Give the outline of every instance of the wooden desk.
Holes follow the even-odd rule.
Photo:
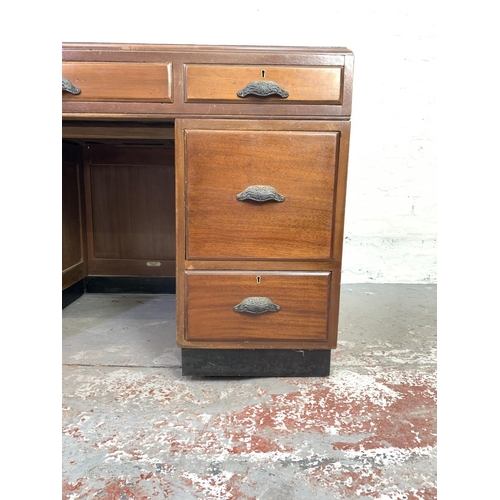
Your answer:
[[[175,281],[177,300],[177,341],[183,352],[183,375],[328,375],[330,351],[337,343],[340,279],[352,92],[353,54],[344,48],[238,47],[90,44],[63,44],[63,291],[81,293],[83,282],[134,280],[144,286]]]

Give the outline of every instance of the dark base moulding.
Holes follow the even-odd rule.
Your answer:
[[[331,350],[301,350],[279,349],[210,349],[182,348],[182,375],[206,377],[321,377],[330,375],[330,366]]]

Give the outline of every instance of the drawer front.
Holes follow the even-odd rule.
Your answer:
[[[225,273],[192,271],[186,273],[187,341],[292,341],[297,340],[314,341],[325,343],[328,337],[328,318],[330,294],[331,272],[241,272]]]
[[[139,63],[117,62],[63,62],[62,75],[81,91],[78,95],[63,91],[63,101],[128,101],[151,102],[172,102],[172,63]]]
[[[185,93],[185,102],[218,101],[239,103],[246,102],[250,103],[263,102],[290,104],[304,103],[311,104],[342,104],[342,79],[343,68],[335,66],[316,67],[300,66],[247,66],[225,65],[198,65],[186,64],[185,69],[186,88]]]
[[[329,260],[332,256],[333,224],[337,152],[340,133],[336,131],[312,132],[281,130],[186,130],[185,135],[185,159],[187,182],[186,201],[187,236],[186,259],[250,259]],[[263,194],[266,201],[254,201],[255,197]],[[258,186],[266,186],[267,194]]]

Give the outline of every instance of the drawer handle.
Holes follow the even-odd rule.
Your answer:
[[[80,94],[81,90],[72,84],[68,79],[64,78],[62,78],[62,90],[70,93],[75,95]]]
[[[261,314],[267,312],[276,312],[280,310],[280,306],[276,304],[270,299],[266,297],[247,297],[240,303],[234,307],[234,311],[240,313]]]
[[[272,186],[260,185],[255,185],[247,187],[244,191],[236,195],[236,200],[241,201],[250,200],[260,202],[272,201],[283,202],[285,199],[285,197],[278,193]]]
[[[276,94],[283,98],[287,98],[289,95],[289,93],[283,89],[275,82],[262,80],[263,81],[254,81],[247,84],[245,88],[237,92],[238,97],[242,98],[251,95],[255,95],[263,97],[272,95]]]

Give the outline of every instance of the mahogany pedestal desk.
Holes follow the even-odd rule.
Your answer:
[[[63,302],[68,303],[85,290],[172,292],[175,285],[177,342],[182,349],[182,375],[209,376],[326,376],[330,369],[330,352],[337,344],[340,279],[352,93],[353,53],[345,48],[83,44],[63,43],[62,77],[63,185]]]

